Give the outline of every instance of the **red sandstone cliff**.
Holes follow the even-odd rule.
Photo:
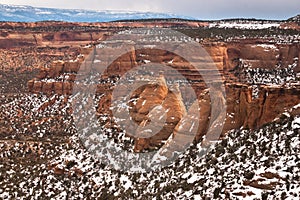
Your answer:
[[[296,64],[294,58],[300,56],[299,45],[297,44],[292,45],[258,44],[254,41],[241,41],[241,43],[222,43],[204,44],[204,46],[212,58],[218,68],[225,78],[226,99],[227,111],[223,133],[229,130],[241,127],[255,129],[273,120],[281,113],[300,102],[300,91],[299,84],[295,84],[291,87],[284,86],[260,85],[257,94],[254,94],[254,87],[250,84],[238,78],[234,73],[241,60],[253,68],[263,68],[272,69],[280,62],[282,69],[294,63],[294,72],[299,71],[299,62]],[[122,56],[112,63],[106,71],[106,77],[120,76],[134,67],[143,63],[143,60],[148,60],[152,62],[165,63],[176,69],[189,80],[199,81],[192,85],[200,99],[205,100],[199,102],[202,112],[197,138],[206,133],[209,121],[208,119],[211,114],[211,106],[209,98],[209,93],[203,93],[207,87],[202,80],[201,75],[194,73],[189,64],[183,59],[169,52],[147,50],[143,50],[133,51]],[[136,96],[140,98],[132,113],[133,118],[136,122],[141,124],[146,123],[148,114],[154,103],[162,104],[165,109],[172,108],[176,114],[172,113],[172,118],[177,121],[170,121],[171,125],[167,125],[158,135],[145,139],[137,139],[135,147],[136,151],[154,147],[168,138],[184,115],[185,111],[180,108],[180,101],[185,101],[189,99],[188,94],[182,94],[183,99],[178,101],[172,95],[166,88],[162,90],[161,99],[155,99],[150,90],[155,86],[150,86],[136,92]],[[53,62],[52,67],[42,69],[36,79],[29,81],[28,85],[31,92],[42,92],[49,95],[53,93],[70,95],[72,92],[72,85],[80,65],[85,58],[79,56],[78,60],[66,62],[59,61]],[[111,114],[109,108],[111,95],[113,88],[111,84],[99,84],[97,90],[99,94],[105,93],[105,96],[99,101],[98,112]],[[82,49],[82,56],[87,55],[92,49]],[[148,102],[143,106],[139,105],[144,101]],[[176,112],[178,106],[178,117]]]

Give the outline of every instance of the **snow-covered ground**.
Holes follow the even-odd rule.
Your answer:
[[[173,164],[161,170],[144,173],[122,172],[106,166],[102,160],[98,160],[88,151],[83,147],[72,124],[62,128],[60,133],[49,132],[53,123],[47,116],[61,116],[66,124],[71,122],[67,115],[69,103],[63,104],[64,98],[59,96],[47,98],[42,95],[23,95],[5,104],[6,110],[1,107],[1,115],[14,118],[20,109],[25,114],[34,111],[35,115],[30,117],[35,123],[37,119],[44,119],[43,125],[39,126],[43,135],[35,134],[38,130],[29,133],[20,127],[13,127],[12,133],[17,139],[12,141],[11,137],[3,138],[0,142],[0,198],[7,199],[27,198],[32,199],[86,199],[91,198],[110,199],[200,199],[204,198],[231,199],[240,198],[244,196],[248,199],[272,199],[277,198],[298,199],[300,191],[300,156],[300,116],[293,117],[289,112],[300,108],[298,104],[281,116],[279,120],[273,122],[255,131],[241,130],[231,131],[223,140],[218,142],[205,155],[201,157],[201,144],[196,144],[179,157]],[[39,108],[50,99],[56,99],[55,103],[50,104],[45,110]],[[118,134],[113,130],[108,127],[107,133]],[[32,138],[22,142],[21,138],[27,136]]]
[[[209,24],[209,27],[226,28],[246,29],[266,29],[274,27],[278,27],[280,26],[280,22],[272,22],[256,21],[242,20],[238,20],[236,21],[220,21],[212,23]]]
[[[294,82],[298,79],[298,75],[295,71],[294,73],[294,68],[296,67],[298,62],[298,57],[294,58],[294,63],[289,65],[285,68],[278,66],[278,67],[274,69],[254,68],[245,61],[241,60],[240,63],[241,61],[238,71],[236,74],[239,78],[240,76],[241,81],[246,82],[249,84],[256,85],[260,85],[262,84],[267,85],[280,86],[284,85],[291,86],[293,82]],[[272,44],[272,46],[268,45],[260,45],[268,51],[269,49],[273,49],[275,48]]]

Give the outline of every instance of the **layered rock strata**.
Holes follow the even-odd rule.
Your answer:
[[[201,71],[202,75],[209,76],[212,81],[220,72],[224,79],[226,94],[223,98],[226,103],[227,109],[226,118],[222,132],[223,134],[232,129],[236,129],[240,127],[254,129],[272,121],[281,113],[300,102],[300,98],[299,77],[296,76],[299,71],[299,45],[286,45],[264,44],[252,41],[241,41],[241,44],[231,43],[222,43],[204,44],[204,47],[211,57],[218,70],[211,70]],[[98,113],[112,115],[110,108],[111,98],[114,87],[113,82],[130,70],[137,66],[141,66],[146,63],[162,63],[175,69],[187,79],[191,84],[196,94],[201,100],[199,104],[202,111],[196,138],[199,139],[208,131],[212,109],[210,99],[211,95],[206,83],[198,70],[196,70],[183,58],[168,51],[150,49],[138,50],[133,50],[123,55],[113,62],[108,64],[109,66],[99,78],[102,83],[97,85],[97,95],[103,95],[98,104],[97,109]],[[184,117],[184,110],[182,106],[180,108],[180,102],[188,102],[191,95],[180,87],[184,87],[179,84],[177,92],[182,100],[176,100],[177,96],[169,89],[159,86],[164,92],[156,97],[151,89],[159,87],[154,85],[148,85],[150,86],[139,90],[134,94],[141,99],[131,113],[136,123],[142,125],[147,123],[146,117],[155,103],[161,104],[166,109],[171,108],[175,112],[168,115],[169,124],[164,127],[159,134],[146,139],[142,138],[136,138],[135,149],[137,151],[156,147],[164,141],[176,130],[176,126],[180,120]],[[91,49],[85,48],[77,60],[65,62],[59,61],[53,62],[52,67],[41,69],[40,73],[37,78],[28,82],[28,86],[32,92],[42,92],[50,95],[52,93],[68,95],[72,94],[72,86],[78,71]],[[292,66],[294,76],[288,84],[279,85],[269,84],[264,84],[252,85],[240,76],[241,71],[240,66],[245,64],[252,69],[262,69],[275,70],[279,68],[283,69]],[[165,80],[171,82],[177,79],[176,75],[168,74],[169,79]],[[81,68],[81,72],[92,70],[86,64],[84,69]],[[138,105],[145,101],[151,104]],[[263,76],[266,74],[255,74],[252,76]],[[107,56],[111,53],[108,49]],[[94,61],[98,62],[96,57]]]

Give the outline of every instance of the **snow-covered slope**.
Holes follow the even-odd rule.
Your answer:
[[[276,120],[255,131],[245,130],[232,131],[221,141],[217,142],[213,148],[204,156],[199,155],[202,149],[199,144],[191,148],[183,154],[171,165],[159,171],[154,171],[146,173],[137,173],[117,171],[103,164],[101,160],[95,159],[86,149],[82,147],[78,138],[73,132],[71,127],[67,128],[66,132],[73,137],[55,138],[55,133],[50,137],[50,124],[57,120],[40,121],[41,125],[32,137],[31,141],[16,142],[12,140],[6,140],[0,144],[0,198],[7,199],[13,198],[17,199],[21,197],[31,199],[212,199],[240,199],[244,197],[248,199],[299,199],[300,187],[300,156],[300,116],[292,113],[299,113],[299,104],[284,113]],[[33,117],[55,116],[57,109],[60,114],[67,112],[67,106],[59,110],[58,108],[65,98],[56,96],[57,102],[43,111],[38,109],[49,98],[39,95],[22,95],[17,99],[5,103],[7,110],[0,106],[1,110],[8,117],[16,114],[21,109],[25,116],[34,110],[38,110]],[[16,138],[21,133],[29,135],[24,128],[14,127],[20,131],[15,134]],[[52,160],[47,167],[46,158]],[[66,116],[65,124],[71,121]],[[20,164],[15,164],[17,159]]]
[[[278,20],[277,22],[271,21],[266,21],[242,19],[243,20],[223,20],[214,22],[209,25],[210,27],[223,28],[227,28],[246,29],[266,29],[274,27],[278,27],[280,26],[280,22]]]
[[[196,146],[188,151],[173,165],[160,171],[138,174],[114,172],[106,168],[93,168],[95,162],[92,158],[86,159],[87,153],[84,149],[70,150],[61,155],[59,159],[55,159],[54,163],[59,163],[59,167],[65,169],[70,161],[75,164],[69,169],[70,173],[76,173],[75,170],[80,168],[85,173],[85,177],[92,182],[93,187],[81,181],[76,182],[73,189],[56,188],[56,192],[60,190],[70,194],[70,190],[77,191],[77,187],[82,187],[82,191],[87,190],[91,187],[97,188],[91,193],[94,197],[105,194],[109,197],[119,199],[145,199],[159,197],[163,199],[236,199],[244,197],[250,199],[299,198],[299,177],[300,173],[299,168],[299,117],[292,117],[287,114],[282,116],[280,121],[275,122],[253,132],[248,130],[242,130],[232,131],[224,140],[220,142],[204,157],[198,155],[201,150],[200,145]],[[63,183],[61,181],[53,177],[50,182],[55,186]],[[64,193],[60,193],[51,197],[59,197]],[[75,195],[85,195],[79,192]]]
[[[300,21],[300,15],[298,15],[294,17],[288,19],[288,21],[297,22],[299,23]]]
[[[11,21],[30,22],[52,20],[59,21],[82,22],[103,22],[119,20],[130,19],[138,19],[161,18],[188,18],[186,17],[172,14],[168,14],[148,12],[140,12],[118,11],[97,11],[72,9],[64,9],[44,8],[40,8],[28,6],[24,6],[8,5],[0,4],[0,21]]]

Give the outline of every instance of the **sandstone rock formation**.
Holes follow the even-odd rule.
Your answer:
[[[34,196],[41,199],[74,197],[75,198],[136,198],[147,199],[161,194],[163,198],[186,199],[192,187],[197,189],[194,198],[223,198],[233,199],[241,196],[255,198],[295,198],[299,197],[299,142],[300,121],[299,86],[299,35],[296,28],[299,24],[293,21],[283,24],[277,29],[253,30],[254,35],[242,36],[250,30],[207,28],[199,28],[202,22],[143,22],[137,21],[87,24],[57,22],[15,23],[0,22],[0,63],[0,161],[3,169],[0,173],[0,188],[7,188],[0,194],[1,198],[30,198]],[[204,156],[198,153],[203,150],[199,143],[186,151],[169,167],[164,168],[160,172],[138,173],[123,173],[117,170],[110,170],[102,164],[103,159],[94,159],[87,147],[74,135],[77,131],[74,125],[73,110],[70,101],[75,80],[89,73],[97,75],[87,55],[92,51],[89,44],[87,49],[82,46],[90,43],[97,44],[98,36],[103,39],[113,32],[126,29],[125,26],[146,27],[171,27],[181,31],[188,30],[209,53],[223,77],[226,92],[212,91],[202,76],[216,77],[216,70],[207,70],[200,74],[183,58],[170,52],[153,49],[131,50],[113,62],[100,77],[96,90],[96,114],[102,127],[95,127],[99,133],[113,139],[123,152],[135,150],[141,152],[160,148],[157,153],[162,156],[171,157],[173,153],[185,148],[195,137],[187,133],[196,132],[196,141],[201,141],[204,133],[208,139],[213,137],[221,123],[222,115],[226,114],[222,135],[227,134]],[[126,72],[145,63],[161,63],[176,70],[189,81],[191,87],[188,91],[181,81],[176,87],[177,75],[171,72],[163,77],[155,77],[162,83],[149,82],[135,91],[126,105],[131,107],[129,115],[140,128],[134,130],[135,140],[124,134],[112,118],[113,93],[117,83]],[[159,127],[163,121],[159,118],[166,114],[166,122],[158,134],[153,135],[147,127],[153,123]],[[212,102],[218,107],[226,102],[226,113],[218,113],[219,109],[212,109]],[[127,95],[128,87],[123,85],[120,89],[122,95]],[[192,91],[195,91],[199,101],[192,102]],[[219,39],[225,34],[232,32],[237,35]],[[194,125],[197,113],[200,115],[198,127]],[[101,52],[108,56],[115,52],[107,50]],[[100,59],[96,56],[93,63],[100,63]],[[278,31],[284,34],[269,36]],[[33,94],[27,94],[26,85]],[[203,38],[203,31],[210,33]],[[131,158],[125,159],[122,155],[121,159],[127,162]],[[244,130],[226,131],[240,128]],[[85,59],[89,61],[81,66]],[[168,191],[177,191],[176,195]],[[264,35],[257,36],[257,31]],[[82,89],[89,88],[83,84]],[[128,79],[135,80],[133,76]]]
[[[135,141],[135,151],[140,151],[144,149],[154,148],[161,144],[161,142],[167,140],[173,132],[174,129],[183,116],[186,114],[186,109],[182,101],[181,93],[178,86],[174,86],[170,88],[166,85],[165,81],[163,76],[161,75],[156,82],[156,83],[147,85],[142,89],[134,93],[133,98],[137,99],[136,104],[131,106],[131,115],[134,121],[139,124],[139,128],[136,131],[138,132],[137,135],[145,134],[145,138],[137,138]],[[160,131],[153,135],[152,131],[154,131],[156,127],[162,127]],[[148,135],[147,133],[150,129],[151,131]],[[161,106],[161,108],[157,108],[156,106]],[[157,83],[161,83],[163,85],[157,84]],[[165,114],[165,120],[163,118]],[[156,109],[161,109],[162,111]]]
[[[97,108],[98,115],[104,114],[112,115],[110,108],[111,99],[114,88],[114,83],[129,70],[147,63],[162,63],[176,70],[188,80],[199,99],[199,103],[201,115],[196,137],[197,141],[205,134],[212,122],[209,118],[212,113],[210,94],[208,87],[202,76],[210,77],[211,83],[219,72],[224,78],[225,91],[224,102],[226,99],[227,113],[222,132],[223,134],[232,129],[236,129],[240,127],[254,129],[274,120],[277,116],[288,108],[299,103],[299,82],[300,60],[300,47],[298,43],[278,44],[268,40],[247,38],[225,42],[219,42],[203,41],[201,44],[211,57],[213,63],[208,63],[216,66],[218,71],[207,69],[201,73],[183,58],[171,52],[155,49],[134,49],[118,58],[111,63],[107,61],[99,61],[96,56],[93,62],[107,62],[108,67],[99,78],[96,94],[101,96]],[[182,120],[189,117],[184,115],[186,108],[182,107],[182,102],[188,102],[192,105],[190,94],[179,85],[175,92],[165,86],[149,85],[139,89],[133,94],[137,100],[136,105],[132,105],[131,116],[138,125],[145,126],[149,123],[149,114],[157,115],[160,111],[154,109],[152,113],[150,111],[157,105],[162,105],[163,109],[173,111],[167,114],[167,124],[160,133],[149,138],[136,138],[135,150],[139,151],[149,148],[154,148],[176,131],[179,135],[182,131],[176,125]],[[90,63],[83,64],[84,60],[91,51],[91,48],[81,48],[81,53],[74,61],[54,61],[50,68],[42,68],[36,78],[28,82],[28,86],[31,92],[42,92],[49,95],[53,93],[68,95],[72,94],[72,86],[76,77],[79,69],[88,72],[93,70]],[[277,81],[275,85],[265,81],[261,76],[274,77],[270,79],[280,79],[279,70],[283,71],[288,68],[292,77]],[[96,54],[108,57],[113,54],[114,49],[108,49],[104,51],[96,49]],[[169,73],[167,82],[171,82],[177,79],[177,75]],[[73,36],[64,38],[65,40],[72,39],[79,40]],[[102,36],[106,37],[107,32],[102,32]],[[250,75],[245,79],[244,73]],[[256,79],[261,81],[253,83]],[[126,94],[126,88],[122,91]],[[141,22],[141,26],[146,25]]]

